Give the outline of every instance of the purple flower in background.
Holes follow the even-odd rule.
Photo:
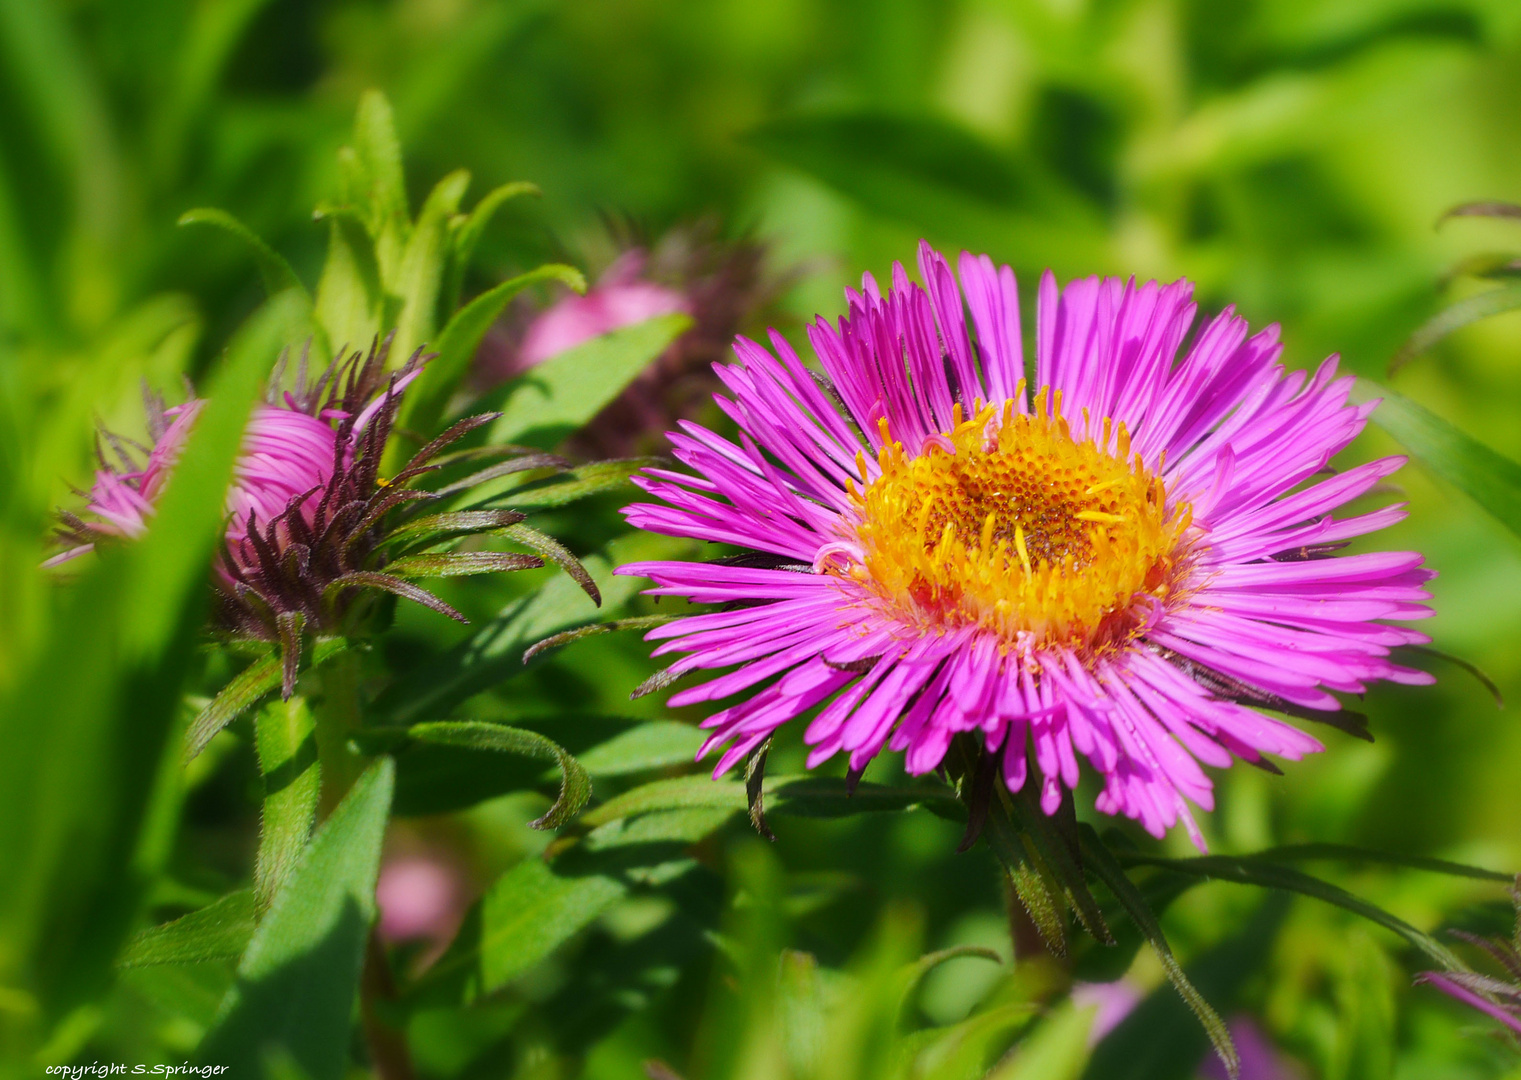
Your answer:
[[[1487,939],[1462,931],[1453,931],[1454,935],[1484,950],[1496,961],[1506,975],[1504,979],[1468,972],[1423,972],[1414,981],[1431,985],[1457,1000],[1482,1012],[1500,1023],[1517,1035],[1521,1035],[1521,875],[1518,876],[1511,892],[1517,915],[1515,934],[1509,942],[1502,939]]]
[[[528,326],[516,361],[523,371],[597,336],[662,315],[691,312],[690,301],[679,291],[639,278],[647,261],[643,252],[636,249],[621,256],[585,295],[569,294],[541,314]]]
[[[515,316],[488,337],[476,359],[474,380],[479,390],[494,386],[594,337],[662,315],[685,313],[693,318],[694,326],[681,336],[570,441],[570,449],[586,457],[622,457],[664,449],[663,432],[679,420],[698,417],[711,408],[712,394],[721,387],[710,366],[725,355],[735,335],[778,291],[784,281],[764,274],[765,248],[750,240],[721,240],[716,222],[705,220],[671,229],[652,243],[640,237],[628,226],[610,225],[610,239],[619,251],[584,297],[569,293],[541,312],[528,315],[520,305]]]
[[[1049,272],[1039,287],[1033,384],[1027,384],[1014,272],[963,252],[960,287],[946,259],[922,244],[919,287],[896,265],[888,292],[868,276],[838,325],[819,319],[808,334],[825,374],[818,376],[773,332],[775,354],[744,338],[718,373],[731,395],[718,402],[741,430],[737,444],[689,421],[670,435],[676,456],[696,474],[651,468],[638,481],[658,501],[627,507],[630,522],[656,532],[731,544],[749,551],[708,563],[643,562],[618,571],[654,579],[652,593],[725,606],[651,630],[659,654],[682,652],[667,674],[733,669],[671,698],[674,707],[739,696],[705,721],[721,774],[755,750],[782,724],[817,708],[805,732],[810,768],[843,751],[856,772],[885,748],[904,751],[910,774],[936,769],[957,732],[979,732],[1012,791],[1037,782],[1048,814],[1078,782],[1081,755],[1104,777],[1098,808],[1133,818],[1158,837],[1180,820],[1203,847],[1187,803],[1212,807],[1212,784],[1199,765],[1228,766],[1235,756],[1270,769],[1265,753],[1296,760],[1321,743],[1258,707],[1367,734],[1331,692],[1361,693],[1372,680],[1429,683],[1429,675],[1392,662],[1390,649],[1428,639],[1384,621],[1428,616],[1422,556],[1410,552],[1333,555],[1349,540],[1400,520],[1401,506],[1339,518],[1332,513],[1391,474],[1403,460],[1390,457],[1326,476],[1329,461],[1361,431],[1373,406],[1348,403],[1352,378],[1336,378],[1334,359],[1308,375],[1282,368],[1276,327],[1255,334],[1229,309],[1202,326],[1181,360],[1176,357],[1196,317],[1190,286],[1085,278],[1060,289]]]
[[[387,942],[401,942],[426,939],[440,945],[448,941],[458,927],[466,902],[464,881],[458,868],[450,862],[430,854],[410,854],[388,860],[381,868],[376,885],[376,899],[379,912],[377,932]]]
[[[1256,1021],[1245,1014],[1232,1018],[1229,1024],[1230,1034],[1239,1055],[1240,1063],[1236,1080],[1304,1080],[1305,1074],[1301,1067],[1278,1050],[1268,1038]],[[1200,1080],[1230,1080],[1230,1075],[1223,1061],[1216,1055],[1210,1055],[1199,1074]]]
[[[1073,1004],[1081,1008],[1090,1007],[1096,1010],[1087,1036],[1089,1048],[1095,1046],[1127,1017],[1144,998],[1144,993],[1136,984],[1124,978],[1107,982],[1075,982],[1070,993]]]

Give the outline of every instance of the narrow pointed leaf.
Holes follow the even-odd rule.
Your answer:
[[[560,567],[571,579],[575,581],[595,604],[600,607],[602,602],[600,591],[590,574],[580,560],[554,538],[522,523],[516,523],[502,530],[502,534],[537,552]]]
[[[494,490],[489,488],[467,491],[456,500],[459,505],[480,506],[491,504],[513,507],[525,511],[555,508],[582,499],[628,487],[630,478],[642,469],[659,463],[659,459],[641,458],[597,462],[576,468],[563,474],[515,488],[505,483]]]
[[[541,363],[503,388],[502,418],[491,429],[490,442],[522,442],[550,448],[590,420],[683,333],[694,325],[689,315],[675,314],[661,316],[599,336]]]
[[[379,589],[413,601],[462,623],[468,623],[467,617],[431,593],[394,575],[369,571],[361,571],[347,574],[333,581],[326,590],[330,596],[346,588],[359,587]],[[427,576],[440,576],[435,573]]]
[[[212,208],[196,208],[185,212],[178,220],[178,225],[205,224],[220,229],[230,234],[246,245],[253,256],[267,295],[272,297],[287,289],[292,289],[310,300],[306,288],[287,260],[237,218],[223,210]]]
[[[321,775],[312,715],[306,700],[299,696],[269,703],[256,719],[256,750],[265,789],[261,815],[260,842],[255,865],[255,894],[261,911],[267,909],[292,873],[311,836],[317,810]]]
[[[556,634],[535,643],[524,652],[522,660],[525,664],[536,655],[556,649],[586,637],[630,629],[645,629],[665,624],[679,617],[674,615],[650,615],[591,624]]]
[[[484,335],[510,301],[524,289],[550,281],[557,281],[578,292],[584,292],[587,284],[580,272],[569,266],[549,264],[512,278],[479,295],[452,316],[437,339],[435,356],[409,390],[400,426],[413,431],[430,432],[438,424],[450,399],[464,377]]]
[[[480,200],[468,214],[459,215],[451,222],[450,251],[442,294],[444,309],[452,311],[458,308],[465,280],[478,242],[499,208],[509,200],[525,195],[541,195],[538,185],[527,182],[512,182],[495,188]]]
[[[550,810],[529,825],[537,830],[558,828],[574,818],[590,798],[592,789],[590,777],[579,761],[551,739],[537,733],[499,724],[476,721],[441,721],[412,725],[407,731],[409,736],[420,741],[517,755],[554,762],[561,771],[561,792]]]
[[[401,298],[401,309],[396,322],[394,348],[396,357],[408,357],[417,348],[433,340],[437,307],[447,248],[448,222],[456,212],[470,180],[470,173],[457,169],[438,182],[428,196],[408,239],[395,280],[387,282],[388,288]]]
[[[118,967],[127,968],[169,964],[189,964],[215,960],[235,959],[243,953],[255,929],[257,916],[257,904],[252,890],[243,889],[226,895],[209,905],[173,921],[141,932],[133,937],[117,962]]]
[[[184,757],[188,761],[198,755],[217,733],[281,684],[282,669],[279,656],[271,653],[256,660],[231,680],[194,718],[186,735]],[[343,638],[322,638],[313,647],[311,664],[315,667],[348,648],[350,644]]]
[[[239,965],[237,982],[224,1000],[216,1026],[209,1032],[196,1057],[203,1062],[254,1062],[273,1047],[289,1055],[312,1080],[340,1080],[345,1071],[352,1014],[366,940],[375,915],[375,887],[394,780],[394,764],[381,758],[364,773],[319,830],[256,931]]]
[[[504,572],[543,567],[544,561],[538,557],[515,553],[491,552],[466,552],[449,554],[424,554],[405,556],[386,565],[386,573],[401,578],[426,578],[464,576],[493,572]]]
[[[1467,965],[1435,939],[1381,908],[1334,885],[1292,868],[1260,857],[1203,856],[1183,859],[1171,859],[1132,852],[1117,852],[1112,857],[1122,865],[1148,865],[1209,878],[1301,893],[1353,912],[1393,932],[1449,970],[1467,971]]]
[[[1082,853],[1086,864],[1119,902],[1160,960],[1168,979],[1201,1024],[1232,1077],[1239,1075],[1240,1059],[1225,1023],[1194,986],[1175,957],[1159,923],[1141,893],[1127,875],[1123,866],[1090,826],[1082,823],[1079,827]]]
[[[1512,284],[1486,291],[1458,301],[1443,309],[1415,330],[1389,363],[1387,373],[1391,377],[1412,360],[1452,333],[1479,320],[1521,308],[1521,284]]]
[[[1514,533],[1521,536],[1521,465],[1494,451],[1416,403],[1369,380],[1359,379],[1354,395],[1360,400],[1382,399],[1372,419],[1433,472],[1472,498],[1476,503]]]

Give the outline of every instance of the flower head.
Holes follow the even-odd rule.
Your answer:
[[[689,422],[671,435],[676,456],[697,474],[651,469],[638,482],[661,502],[629,506],[628,520],[646,529],[751,549],[713,563],[647,562],[620,568],[655,580],[653,593],[726,606],[652,630],[658,653],[683,652],[668,672],[734,669],[672,697],[673,706],[742,696],[707,720],[721,773],[753,751],[783,723],[817,709],[805,733],[811,767],[843,751],[856,772],[884,748],[904,751],[911,774],[936,769],[956,733],[978,732],[1012,791],[1035,781],[1048,814],[1078,782],[1081,756],[1104,778],[1099,809],[1130,816],[1157,836],[1180,820],[1203,846],[1187,804],[1212,807],[1212,784],[1199,765],[1228,766],[1235,756],[1272,770],[1265,753],[1293,759],[1322,748],[1314,738],[1259,708],[1363,731],[1331,692],[1361,693],[1371,680],[1431,681],[1390,659],[1391,648],[1427,639],[1387,622],[1429,615],[1418,553],[1333,554],[1348,541],[1400,519],[1399,505],[1339,519],[1332,512],[1371,489],[1402,462],[1392,457],[1326,476],[1330,459],[1360,432],[1373,406],[1348,403],[1351,378],[1336,378],[1334,358],[1312,374],[1284,371],[1275,327],[1255,334],[1229,309],[1205,324],[1178,360],[1195,315],[1190,286],[1085,278],[1060,289],[1048,272],[1039,291],[1033,378],[1027,383],[1014,272],[963,252],[959,288],[947,260],[921,244],[921,288],[897,265],[886,293],[868,276],[836,326],[820,319],[808,333],[825,375],[816,376],[775,332],[773,353],[744,338],[718,374],[731,395],[718,403],[741,430],[737,444]]]
[[[377,591],[405,597],[463,622],[465,616],[410,579],[542,567],[537,555],[496,552],[410,554],[480,532],[504,532],[565,564],[596,600],[595,588],[572,556],[550,539],[520,525],[524,515],[512,510],[474,510],[419,518],[411,511],[441,494],[467,488],[473,480],[515,471],[515,462],[502,463],[435,493],[412,484],[439,467],[433,460],[452,443],[496,416],[491,413],[462,420],[421,449],[393,478],[381,478],[379,470],[403,392],[422,368],[420,353],[394,372],[386,371],[388,341],[334,363],[315,378],[308,377],[304,360],[290,390],[282,390],[283,363],[271,378],[269,395],[252,413],[226,498],[227,525],[215,572],[218,619],[225,631],[279,644],[284,658],[284,692],[291,693],[300,659],[302,633],[346,633]],[[150,448],[107,435],[120,463],[114,468],[103,456],[83,516],[63,512],[65,550],[48,562],[57,564],[87,552],[100,540],[139,538],[147,529],[158,497],[169,479],[204,403],[196,398],[172,409],[148,395]],[[533,454],[521,467],[555,466],[559,459]]]

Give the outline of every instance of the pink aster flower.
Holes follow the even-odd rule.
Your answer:
[[[570,448],[582,457],[619,457],[664,450],[663,432],[678,420],[697,417],[711,410],[711,396],[719,387],[710,367],[726,355],[735,334],[778,294],[789,278],[765,272],[766,248],[753,240],[723,240],[716,220],[706,219],[672,228],[651,243],[631,226],[610,223],[608,240],[617,252],[584,296],[567,293],[543,311],[533,312],[529,299],[523,296],[510,317],[494,328],[475,359],[474,384],[484,391],[592,338],[660,316],[679,313],[692,315],[694,326],[679,337],[590,422],[570,438]]]
[[[690,302],[682,293],[652,281],[640,279],[646,260],[643,251],[636,249],[622,255],[585,295],[569,294],[539,315],[529,326],[518,354],[517,364],[525,370],[597,336],[662,315],[690,312]]]
[[[956,733],[978,732],[1011,791],[1036,782],[1046,812],[1055,812],[1085,758],[1104,780],[1098,809],[1133,818],[1158,837],[1180,820],[1202,848],[1188,805],[1212,807],[1212,784],[1200,764],[1224,768],[1236,757],[1272,769],[1265,754],[1294,759],[1323,747],[1312,737],[1258,708],[1365,732],[1333,693],[1360,693],[1375,679],[1424,684],[1431,677],[1390,660],[1391,649],[1427,638],[1388,621],[1428,616],[1421,555],[1407,552],[1334,555],[1348,541],[1401,519],[1400,505],[1340,518],[1333,513],[1395,471],[1403,459],[1386,458],[1326,476],[1330,459],[1361,431],[1373,406],[1349,404],[1350,377],[1336,378],[1334,358],[1309,375],[1282,368],[1276,326],[1255,334],[1229,309],[1205,323],[1182,351],[1196,312],[1190,286],[1085,278],[1060,289],[1049,272],[1039,287],[1033,380],[1027,384],[1014,272],[984,257],[960,256],[960,288],[945,258],[920,245],[921,288],[897,265],[886,293],[868,275],[837,326],[820,319],[808,332],[825,376],[817,376],[774,331],[774,353],[742,337],[719,374],[730,394],[717,402],[740,429],[737,444],[691,422],[670,435],[676,456],[694,472],[649,469],[638,481],[655,502],[627,507],[628,520],[645,529],[750,549],[713,563],[643,562],[619,570],[654,579],[653,593],[724,606],[653,629],[658,654],[682,652],[667,673],[730,669],[671,698],[672,706],[737,699],[708,718],[705,752],[724,745],[715,774],[730,769],[785,723],[817,709],[805,731],[810,768],[843,751],[856,772],[885,748],[904,752],[910,774],[936,769]]]
[[[289,696],[298,670],[303,633],[343,634],[377,591],[404,597],[464,622],[465,616],[411,579],[542,567],[538,555],[485,551],[452,554],[434,549],[470,534],[511,531],[514,539],[554,558],[599,602],[595,587],[572,555],[551,539],[521,525],[524,514],[502,508],[419,517],[411,511],[442,494],[413,486],[441,466],[434,460],[447,446],[498,415],[485,414],[460,421],[420,450],[394,477],[381,478],[379,470],[402,394],[421,369],[420,353],[395,372],[386,371],[387,342],[331,365],[322,375],[309,380],[303,363],[293,390],[277,391],[284,372],[275,370],[268,400],[254,408],[226,497],[227,527],[215,574],[219,621],[225,631],[278,644],[284,658],[283,691]],[[148,401],[149,448],[106,434],[119,463],[114,466],[103,456],[83,515],[62,512],[64,551],[48,562],[56,564],[90,551],[99,540],[133,540],[144,534],[204,403],[197,399],[169,410],[151,394]],[[514,467],[560,467],[559,459],[537,455],[478,471],[447,487],[450,494]],[[467,459],[492,455],[492,447],[467,453]],[[499,447],[502,456],[519,448]]]

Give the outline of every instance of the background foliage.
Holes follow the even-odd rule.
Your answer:
[[[141,377],[169,387],[190,374],[235,418],[302,312],[266,306],[257,263],[236,236],[179,218],[194,207],[223,207],[316,283],[334,225],[311,209],[344,198],[340,159],[363,90],[379,86],[394,104],[410,213],[457,167],[474,175],[466,206],[502,183],[531,180],[545,196],[503,204],[461,272],[467,299],[548,262],[583,265],[607,211],[660,228],[708,211],[769,241],[775,266],[804,269],[782,304],[782,329],[838,307],[841,284],[907,256],[919,235],[1012,262],[1031,296],[1038,271],[1194,278],[1207,311],[1233,302],[1256,324],[1281,320],[1294,365],[1339,351],[1349,369],[1377,379],[1408,336],[1444,305],[1486,286],[1449,268],[1477,252],[1517,250],[1519,224],[1471,217],[1434,227],[1447,208],[1474,198],[1521,200],[1521,8],[1509,0],[669,0],[71,1],[0,1],[0,794],[0,1032],[16,1076],[68,1061],[183,1061],[195,1050],[235,977],[245,1011],[281,993],[261,977],[302,946],[269,918],[243,959],[117,969],[126,934],[203,907],[251,880],[262,794],[251,723],[241,720],[182,769],[179,733],[232,670],[196,648],[202,559],[216,532],[214,498],[235,451],[235,419],[207,442],[153,540],[64,590],[39,576],[50,509],[88,478],[94,420],[132,431]],[[1011,968],[1005,898],[985,851],[954,855],[962,824],[884,793],[881,813],[837,816],[827,788],[774,796],[774,848],[754,839],[734,790],[692,787],[685,807],[619,817],[618,792],[690,772],[691,717],[627,694],[654,670],[636,634],[593,636],[521,666],[526,644],[597,614],[571,583],[546,571],[442,591],[476,626],[401,607],[374,659],[397,677],[375,700],[396,721],[509,720],[577,752],[595,791],[566,874],[536,858],[553,837],[526,828],[556,797],[559,773],[444,746],[413,745],[365,777],[313,843],[306,927],[342,928],[365,915],[381,852],[444,851],[483,904],[454,947],[385,1014],[424,1076],[634,1076],[653,1058],[681,1077],[978,1075],[997,1060],[1000,1077],[1192,1077],[1207,1047],[1144,953],[1129,978],[1159,995],[1087,1059],[1088,1010],[1057,1005],[1067,974],[1041,962]],[[1333,907],[1215,882],[1169,905],[1164,926],[1201,988],[1228,1016],[1246,1012],[1314,1077],[1461,1078],[1519,1075],[1515,1053],[1477,1032],[1476,1017],[1408,980],[1426,961],[1404,940]],[[1331,734],[1329,752],[1276,778],[1232,769],[1205,830],[1223,856],[1289,843],[1343,842],[1512,870],[1521,865],[1521,728],[1453,668],[1434,689],[1371,692],[1372,746]],[[1386,542],[1425,551],[1436,568],[1436,646],[1480,664],[1513,699],[1521,695],[1521,577],[1514,482],[1437,431],[1432,458],[1397,475],[1413,512]],[[1497,453],[1521,458],[1521,314],[1465,327],[1406,365],[1389,385]],[[1328,862],[1315,870],[1419,927],[1505,928],[1501,891],[1492,883]],[[614,491],[540,523],[587,561],[612,616],[650,612],[609,566],[671,545],[623,533]],[[338,1074],[345,1049],[329,1040],[317,1058],[270,1059],[269,1070]],[[248,1054],[253,1024],[222,1023],[206,1060]],[[1078,975],[1112,979],[1124,966],[1100,952],[1078,958]],[[771,751],[775,778],[802,770],[796,736]],[[580,414],[568,379],[555,400],[561,425]],[[238,955],[251,916],[221,913]],[[546,927],[491,914],[573,912]],[[890,791],[905,781],[884,761],[866,777]],[[408,324],[417,341],[439,329],[430,309]],[[1373,430],[1355,452],[1390,452],[1389,436]],[[916,958],[963,945],[983,954]]]

